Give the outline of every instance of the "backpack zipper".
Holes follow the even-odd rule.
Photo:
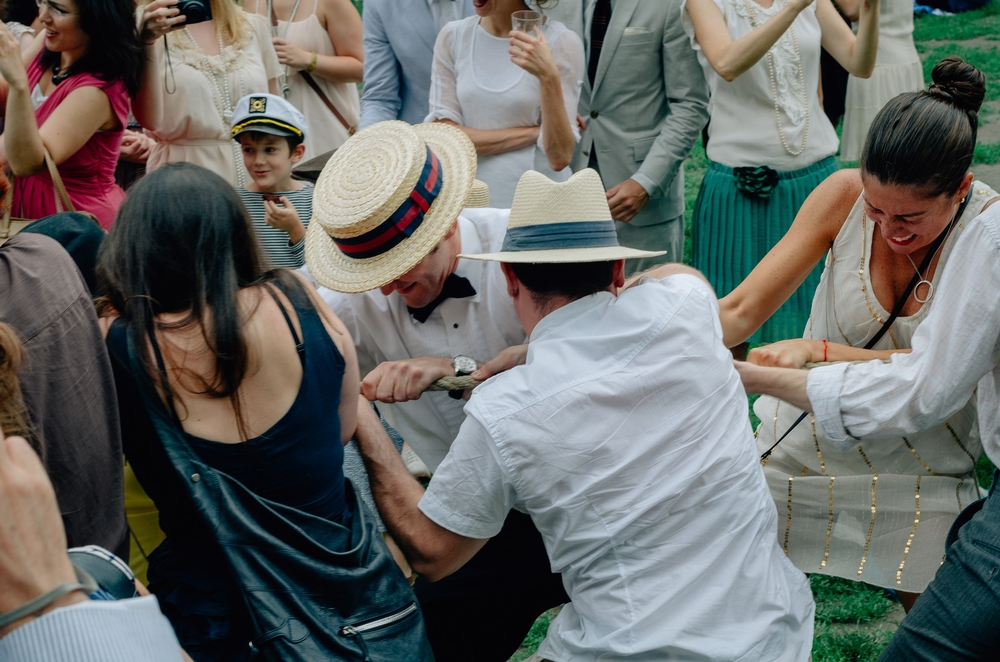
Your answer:
[[[367,622],[355,625],[348,625],[340,627],[340,635],[345,636],[352,637],[369,631],[383,628],[394,624],[402,620],[417,611],[418,607],[415,601],[405,607],[389,615]]]

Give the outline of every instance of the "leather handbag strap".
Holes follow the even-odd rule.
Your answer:
[[[300,73],[306,82],[319,97],[328,108],[337,118],[347,131],[349,135],[353,135],[356,131],[356,127],[352,126],[343,116],[332,102],[326,95],[318,85],[313,77],[303,69]]]
[[[357,129],[348,122],[332,102],[322,90],[311,75],[303,70],[298,71],[310,87],[319,97],[321,100],[340,122],[348,132],[349,135],[354,135]],[[273,4],[269,1],[268,5],[270,22],[273,27],[278,27],[278,20],[273,8]]]
[[[55,208],[57,213],[65,211],[72,212],[76,211],[62,180],[57,167],[48,149],[43,147],[45,163],[53,183],[55,202]],[[7,239],[10,235],[14,186],[14,178],[11,176],[3,202],[3,214],[0,218],[0,239]]]
[[[55,198],[55,204],[57,212],[76,212],[75,208],[66,190],[54,160],[48,150],[43,146],[45,162],[54,186]]]

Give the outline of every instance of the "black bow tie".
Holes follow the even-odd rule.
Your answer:
[[[477,293],[467,278],[465,278],[452,273],[447,278],[440,294],[431,302],[425,306],[420,308],[414,308],[407,306],[408,311],[419,323],[424,323],[438,306],[448,298],[464,298],[473,296]]]

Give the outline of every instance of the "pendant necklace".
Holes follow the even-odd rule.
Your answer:
[[[59,64],[53,66],[51,82],[55,87],[68,78],[72,73],[70,69],[62,70]]]
[[[922,275],[909,254],[906,256],[920,279],[914,287],[912,294],[914,298],[918,303],[925,304],[933,297],[933,283]],[[946,243],[951,231],[954,226],[954,221],[948,228],[944,240],[939,244],[934,253],[937,254]],[[919,289],[923,285],[927,285],[927,293],[925,298],[921,298],[918,293]],[[933,255],[927,263],[928,269],[934,258]]]

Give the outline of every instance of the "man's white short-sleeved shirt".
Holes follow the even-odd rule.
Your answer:
[[[531,333],[527,363],[481,384],[465,408],[468,417],[419,506],[436,523],[465,537],[486,538],[498,533],[510,507],[529,512],[544,539],[553,571],[561,573],[571,601],[553,622],[537,655],[558,662],[629,660],[806,660],[810,654],[814,605],[806,577],[788,561],[776,541],[777,513],[759,465],[749,424],[746,396],[722,339],[716,296],[704,282],[692,276],[676,275],[660,281],[650,279],[615,296],[606,292],[580,299],[547,315]]]
[[[382,362],[430,356],[446,357],[469,356],[481,362],[489,361],[505,348],[525,342],[526,335],[507,293],[505,278],[498,263],[460,259],[455,273],[468,279],[476,291],[473,297],[444,300],[422,324],[411,316],[404,301],[395,291],[386,297],[378,289],[359,294],[344,294],[320,287],[319,294],[349,329],[356,347],[362,377]],[[433,472],[440,465],[464,420],[464,401],[451,398],[444,392],[424,393],[418,400],[390,405],[396,429]],[[500,251],[506,231],[510,210],[487,208],[469,208],[458,218],[462,253],[473,254]]]

